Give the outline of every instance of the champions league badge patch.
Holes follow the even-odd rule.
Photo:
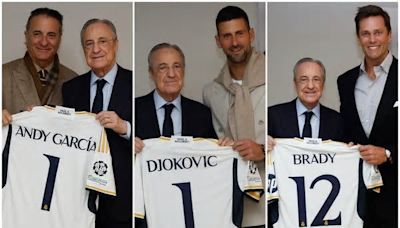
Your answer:
[[[94,163],[93,168],[94,172],[98,175],[100,176],[104,176],[107,172],[108,167],[106,163],[102,161],[98,161]]]

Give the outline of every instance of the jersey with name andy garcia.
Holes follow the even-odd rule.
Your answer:
[[[89,210],[88,203],[89,189],[111,195],[116,195],[112,163],[106,133],[93,114],[84,112],[76,113],[72,110],[61,107],[54,108],[40,106],[34,107],[32,111],[19,113],[12,116],[12,123],[7,127],[3,127],[3,176],[2,205],[3,209],[2,224],[4,228],[24,228],[29,227],[52,228],[88,228],[95,227],[95,214]]]
[[[224,147],[218,146],[215,140],[186,138],[180,137],[176,138],[161,138],[144,140],[145,145],[143,151],[136,155],[135,166],[135,218],[146,219],[148,227],[152,228],[165,227],[181,228],[240,227],[243,213],[243,198],[245,194],[258,201],[263,193],[262,181],[254,162],[245,161],[230,147]]]
[[[296,139],[276,139],[276,144],[269,157],[269,168],[267,198],[269,202],[278,199],[278,206],[279,218],[271,218],[274,228],[317,227],[362,228],[365,206],[365,190],[375,188],[383,185],[380,173],[377,168],[362,161],[357,146],[350,147],[344,143],[329,141],[322,142],[315,139],[306,140]]]

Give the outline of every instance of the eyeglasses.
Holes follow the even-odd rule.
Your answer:
[[[301,78],[297,80],[298,83],[302,85],[310,84],[308,83],[311,82],[313,83],[311,84],[322,84],[322,78],[318,77],[309,78],[305,77],[301,77]]]
[[[183,69],[183,65],[179,63],[176,63],[171,66],[166,65],[168,64],[161,64],[155,67],[156,71],[160,73],[165,73],[169,72],[171,68],[176,72],[177,71],[182,71]]]
[[[112,41],[116,40],[116,38],[107,39],[105,38],[101,38],[96,42],[92,40],[89,40],[84,43],[84,48],[88,50],[90,50],[94,48],[95,44],[96,44],[101,47],[104,48],[108,47]]]

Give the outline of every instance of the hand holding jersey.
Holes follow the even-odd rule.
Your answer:
[[[217,145],[216,140],[194,139],[186,137],[175,137],[171,139],[165,138],[160,138],[144,140],[145,146],[141,153],[136,154],[135,177],[135,217],[147,220],[147,227],[240,227],[243,209],[242,199],[245,193],[254,200],[258,200],[263,192],[262,182],[255,164],[251,161],[245,161],[229,147],[221,147]]]
[[[271,201],[278,199],[279,221],[276,217],[272,222],[275,228],[286,227],[318,227],[326,225],[334,225],[353,228],[362,227],[364,218],[365,188],[372,189],[383,185],[380,173],[376,167],[364,162],[360,162],[360,156],[357,146],[350,147],[343,143],[328,141],[320,143],[316,139],[310,141],[317,144],[311,144],[299,139],[275,139],[276,145],[268,157],[269,167],[267,199]]]
[[[95,219],[94,208],[89,208],[89,193],[84,187],[110,195],[116,195],[111,156],[105,131],[98,122],[93,114],[82,112],[76,113],[70,109],[37,106],[31,112],[24,112],[13,115],[13,122],[3,129],[3,190],[3,227],[8,228],[43,227],[43,228],[60,227],[95,228]]]

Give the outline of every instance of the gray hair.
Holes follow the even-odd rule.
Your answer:
[[[150,50],[150,51],[148,55],[148,66],[149,70],[151,70],[152,64],[152,60],[154,53],[158,50],[165,48],[170,48],[175,50],[178,52],[182,59],[183,67],[185,67],[185,57],[183,52],[180,47],[175,44],[165,43],[160,43],[156,45]]]
[[[324,84],[326,76],[326,71],[324,66],[322,62],[319,60],[308,57],[306,57],[297,61],[293,69],[293,80],[296,81],[296,75],[298,66],[302,64],[303,63],[309,62],[318,64],[322,70],[323,73],[322,78]]]
[[[83,26],[80,33],[81,43],[82,47],[84,47],[84,34],[86,30],[90,25],[98,23],[102,23],[108,26],[111,30],[113,34],[113,38],[117,40],[118,40],[116,29],[114,25],[110,20],[106,19],[100,19],[94,18],[89,20],[83,25]]]

